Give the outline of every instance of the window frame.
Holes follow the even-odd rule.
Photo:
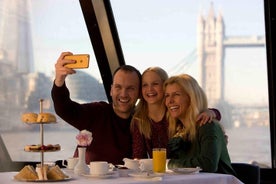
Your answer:
[[[275,169],[276,165],[276,99],[275,95],[276,91],[275,87],[276,87],[276,72],[272,72],[276,70],[276,64],[272,61],[274,61],[276,57],[275,52],[275,37],[276,36],[271,33],[275,33],[276,29],[275,24],[276,14],[272,7],[275,7],[276,5],[275,1],[271,0],[264,0],[265,23],[266,36],[266,40],[267,62],[267,71],[268,79],[269,105],[270,125],[270,129],[271,137],[270,135],[271,143],[271,151],[272,169]]]
[[[94,50],[91,52],[94,52],[98,65],[100,71],[107,97],[109,102],[113,101],[112,100],[109,94],[112,82],[112,75],[116,69],[120,66],[125,64],[122,49],[119,38],[110,2],[109,0],[98,1],[96,0],[79,0],[85,21],[91,42]]]

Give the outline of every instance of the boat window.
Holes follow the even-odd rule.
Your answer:
[[[271,167],[271,156],[268,99],[267,69],[263,2],[258,0],[234,1],[196,1],[192,3],[187,0],[173,0],[169,2],[162,0],[141,0],[137,1],[121,0],[110,0],[124,57],[125,63],[137,67],[141,72],[151,66],[159,66],[165,69],[170,76],[185,73],[189,74],[196,78],[207,94],[210,108],[217,108],[222,114],[221,122],[228,136],[228,148],[232,162],[256,162],[263,167]],[[90,65],[88,69],[77,70],[77,74],[68,77],[66,82],[73,100],[82,103],[101,100],[107,101],[101,77],[80,5],[79,1],[71,0],[27,0],[23,1],[9,0],[0,0],[0,116],[0,131],[2,139],[12,160],[17,161],[40,161],[40,155],[23,152],[26,144],[40,144],[39,126],[21,123],[21,113],[31,112],[40,113],[39,99],[43,99],[43,111],[54,113],[50,92],[55,75],[55,64],[61,52],[70,51],[76,54],[90,54]],[[76,146],[75,137],[78,131],[66,123],[57,116],[58,124],[45,125],[44,142],[48,144],[60,144],[62,151],[44,155],[46,162],[71,157]]]
[[[170,76],[182,73],[190,74],[198,80],[208,96],[209,107],[219,109],[222,115],[222,123],[228,136],[228,148],[233,162],[257,163],[264,167],[271,167],[270,136],[268,100],[267,67],[265,37],[264,8],[263,2],[258,0],[248,1],[199,1],[191,3],[187,0],[168,2],[163,0],[145,1],[111,0],[112,7],[126,63],[136,66],[142,71],[151,66],[159,66],[165,69]]]
[[[31,144],[41,144],[39,124],[26,124],[21,121],[21,114],[31,112],[40,114],[40,99],[43,99],[43,112],[49,112],[55,114],[51,97],[51,90],[55,74],[55,64],[61,52],[69,51],[75,54],[90,54],[90,59],[89,68],[85,69],[77,70],[77,74],[67,77],[66,83],[70,91],[71,98],[80,103],[102,100],[107,101],[98,66],[94,54],[83,16],[79,1],[71,0],[60,1],[50,0],[26,0],[22,1],[12,0],[0,0],[0,61],[1,65],[0,70],[0,125],[1,137],[10,156],[12,161],[40,161],[40,154],[25,152],[24,147]],[[76,146],[76,140],[77,130],[63,121],[56,114],[57,120],[57,124],[44,124],[44,144],[61,144],[61,151],[53,153],[45,154],[45,161],[54,161],[57,159],[65,159],[72,156]]]

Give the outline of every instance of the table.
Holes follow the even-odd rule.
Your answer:
[[[174,184],[184,184],[182,183],[189,184],[189,183],[196,184],[242,184],[242,182],[235,177],[231,175],[211,173],[207,173],[185,174],[166,174],[161,177],[149,178],[151,179],[145,178],[123,177],[118,177],[102,179],[88,177],[84,176],[80,176],[76,175],[72,172],[64,171],[73,178],[65,182],[64,181],[58,182],[54,182],[56,184],[62,184],[66,183],[71,184],[85,184],[89,183],[104,184],[167,184],[165,183]],[[21,182],[13,179],[14,175],[18,172],[0,172],[0,184],[28,183],[26,182]],[[43,184],[53,184],[53,182],[47,182],[43,182]],[[29,182],[32,183],[34,182]]]

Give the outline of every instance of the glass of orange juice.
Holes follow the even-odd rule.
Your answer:
[[[164,173],[166,170],[166,148],[153,148],[153,172],[160,173]]]

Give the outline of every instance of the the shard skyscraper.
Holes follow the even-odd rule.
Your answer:
[[[30,4],[29,0],[0,0],[0,54],[1,72],[7,72],[11,70],[16,73],[30,73],[34,72],[33,52],[32,43],[31,33],[30,16]]]
[[[34,66],[31,29],[30,16],[30,0],[0,0],[0,127],[2,131],[1,123],[7,129],[13,128],[13,126],[18,126],[18,121],[20,121],[20,114],[26,110],[30,110],[30,107],[35,106],[37,104],[36,98],[43,97],[37,90],[43,91],[46,88],[38,88],[38,81],[42,81],[43,75],[34,72]],[[35,105],[31,105],[32,101]]]

